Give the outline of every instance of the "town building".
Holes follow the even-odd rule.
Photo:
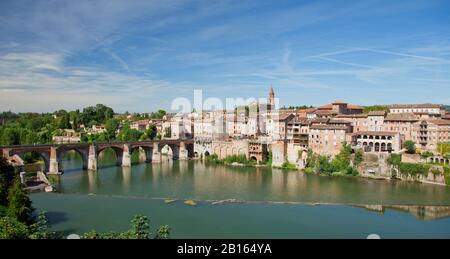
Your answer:
[[[398,113],[425,113],[436,116],[440,117],[441,113],[442,105],[434,104],[395,104],[391,105],[388,105],[389,111],[389,113],[395,114]]]
[[[343,143],[347,141],[347,134],[352,133],[352,128],[350,124],[344,124],[340,123],[330,124],[317,123],[311,125],[309,129],[309,133],[308,146],[316,153],[321,155],[334,156],[339,153]]]
[[[362,131],[351,134],[351,141],[352,145],[363,149],[364,151],[369,152],[384,153],[397,152],[402,149],[402,145],[400,134],[395,132],[375,131]]]
[[[420,149],[432,151],[436,150],[438,143],[450,142],[450,120],[435,119],[433,120],[423,120],[415,122],[412,127],[412,139]]]

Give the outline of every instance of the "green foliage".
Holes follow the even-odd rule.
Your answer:
[[[103,233],[95,231],[91,231],[84,234],[82,236],[83,239],[148,239],[152,238],[150,231],[149,220],[146,216],[142,215],[136,215],[131,222],[131,226],[130,230],[123,232],[109,232]],[[158,228],[154,237],[156,239],[165,239],[169,238],[170,233],[170,229],[168,225],[163,225]]]
[[[145,131],[145,137],[146,139],[150,139],[152,140],[156,137],[157,133],[157,129],[156,125],[152,124],[148,126],[150,127]]]
[[[103,133],[91,134],[82,134],[80,138],[81,142],[86,142],[90,143],[95,142],[102,142],[114,140],[110,138],[108,133],[104,132]]]
[[[326,156],[318,156],[310,150],[308,152],[307,166],[308,172],[317,172],[321,174],[337,176],[346,175],[357,176],[359,173],[355,167],[351,166],[351,146],[343,143],[340,153],[336,155],[334,159],[330,161],[330,159]],[[359,155],[355,154],[355,159],[354,164],[356,165],[362,161],[362,153]]]
[[[31,204],[32,203],[29,197],[27,192],[23,188],[19,176],[16,176],[14,180],[13,185],[9,188],[8,199],[8,203],[6,211],[6,215],[10,217],[15,218],[19,221],[26,224],[33,222],[32,215],[34,209]]]
[[[166,115],[166,111],[164,110],[159,110],[156,112],[151,113],[150,118],[153,119],[161,119],[165,116],[163,115]]]
[[[243,154],[239,155],[233,155],[229,156],[224,159],[223,160],[224,163],[227,164],[237,163],[245,165],[253,165],[257,162],[256,161],[247,159],[247,157]]]
[[[154,238],[157,239],[168,239],[170,235],[170,227],[168,225],[165,225],[161,226],[157,229],[156,234]]]
[[[450,185],[450,167],[446,166],[444,168],[444,176],[446,185]]]
[[[143,134],[141,131],[134,129],[130,129],[129,126],[124,126],[120,131],[117,137],[118,140],[121,141],[138,141]]]
[[[287,106],[289,107],[284,106],[279,109],[283,110],[299,110],[304,109],[313,108],[313,106],[302,105],[300,106]]]
[[[3,156],[0,156],[0,206],[6,207],[8,204],[8,192],[14,181],[15,175],[14,169],[7,161]]]
[[[415,142],[414,142],[410,140],[403,142],[403,148],[405,148],[407,153],[410,154],[415,154],[416,150]]]
[[[219,159],[217,154],[213,154],[209,156],[206,156],[206,161],[209,162],[215,163],[220,164],[218,163],[223,163],[223,161]]]
[[[397,166],[399,166],[401,162],[402,157],[401,156],[400,154],[392,154],[390,155],[392,156],[388,157],[387,162],[392,165]]]
[[[355,154],[353,162],[354,166],[359,166],[363,161],[363,151],[361,150],[357,150],[355,153]]]
[[[364,107],[363,112],[363,113],[368,114],[369,112],[376,111],[384,111],[388,112],[389,110],[390,109],[386,106],[380,105],[375,105],[371,106],[368,106]]]
[[[427,158],[433,156],[433,153],[429,151],[424,151],[426,152],[423,152],[419,155],[423,158]]]
[[[426,164],[408,163],[401,162],[399,165],[399,169],[400,173],[414,176],[419,175],[427,176],[431,166]]]
[[[53,232],[49,230],[49,225],[48,220],[46,216],[46,212],[45,211],[41,211],[38,216],[36,222],[29,227],[29,231],[30,233],[29,238],[32,239],[55,239],[62,238],[62,234],[57,232]]]
[[[269,151],[266,162],[266,165],[270,167],[271,165],[272,167],[273,157],[272,152],[270,151]]]
[[[25,163],[27,164],[34,163],[40,160],[41,160],[41,156],[36,152],[26,152],[22,157]]]
[[[295,164],[292,164],[287,161],[286,161],[282,164],[281,168],[283,169],[290,170],[297,170],[297,168]]]
[[[27,225],[19,221],[15,218],[13,217],[7,216],[5,217],[1,217],[0,220],[0,239],[27,239],[28,237],[29,231]]]
[[[115,139],[116,135],[116,131],[118,130],[120,124],[118,120],[116,119],[108,119],[105,124],[106,133],[107,133],[109,139]]]
[[[437,147],[437,151],[442,155],[445,156],[450,154],[450,143],[438,143]]]
[[[307,166],[307,167],[314,168],[316,167],[316,162],[318,159],[317,155],[311,150],[313,149],[309,149],[308,151],[307,162],[306,160]]]
[[[149,239],[151,234],[150,231],[149,224],[149,220],[146,216],[142,215],[136,215],[132,220],[132,225],[130,233],[130,237],[136,239]]]
[[[23,113],[15,114],[8,112],[0,114],[4,119],[0,121],[4,124],[0,124],[0,145],[38,144],[46,144],[52,142],[52,137],[61,134],[63,129],[73,129],[79,133],[81,123],[88,127],[99,123],[103,124],[108,120],[112,118],[114,113],[112,109],[99,103],[94,107],[86,107],[81,114],[79,110],[68,112],[64,110],[60,110],[53,113],[44,113],[40,114],[34,113]]]

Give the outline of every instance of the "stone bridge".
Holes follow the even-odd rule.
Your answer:
[[[168,145],[172,151],[171,158],[174,160],[186,160],[194,156],[192,140],[158,140],[156,141],[113,142],[84,143],[64,144],[21,145],[13,146],[6,146],[0,147],[0,151],[3,156],[7,158],[16,155],[20,157],[29,152],[37,152],[42,158],[45,165],[45,171],[51,174],[57,174],[63,172],[61,161],[63,154],[70,151],[74,151],[81,155],[83,163],[83,169],[97,171],[97,161],[100,153],[107,148],[114,150],[117,160],[116,164],[120,166],[131,166],[131,156],[134,150],[139,150],[139,162],[151,162],[156,163],[161,162],[162,149]]]

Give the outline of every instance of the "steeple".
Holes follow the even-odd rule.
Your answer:
[[[271,86],[269,92],[269,103],[273,108],[275,104],[275,96],[272,85]]]

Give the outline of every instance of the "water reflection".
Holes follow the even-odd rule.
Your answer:
[[[369,211],[378,212],[376,213],[384,214],[388,210],[392,210],[404,212],[412,214],[415,217],[420,220],[433,220],[446,218],[450,217],[450,206],[434,206],[412,205],[356,205],[353,207],[359,207],[367,209]]]
[[[173,161],[165,159],[162,163],[154,164],[135,164],[131,167],[103,166],[96,172],[83,172],[81,159],[76,155],[67,154],[63,162],[65,168],[71,169],[62,176],[59,190],[63,193],[91,193],[120,196],[125,195],[140,197],[171,197],[181,199],[214,200],[234,199],[248,201],[266,201],[289,202],[356,204],[376,204],[433,205],[450,205],[450,187],[398,181],[382,181],[358,178],[338,177],[329,177],[310,175],[295,171],[284,171],[279,169],[242,167],[230,167],[195,161]],[[115,154],[106,150],[102,154],[102,164],[114,164]]]

